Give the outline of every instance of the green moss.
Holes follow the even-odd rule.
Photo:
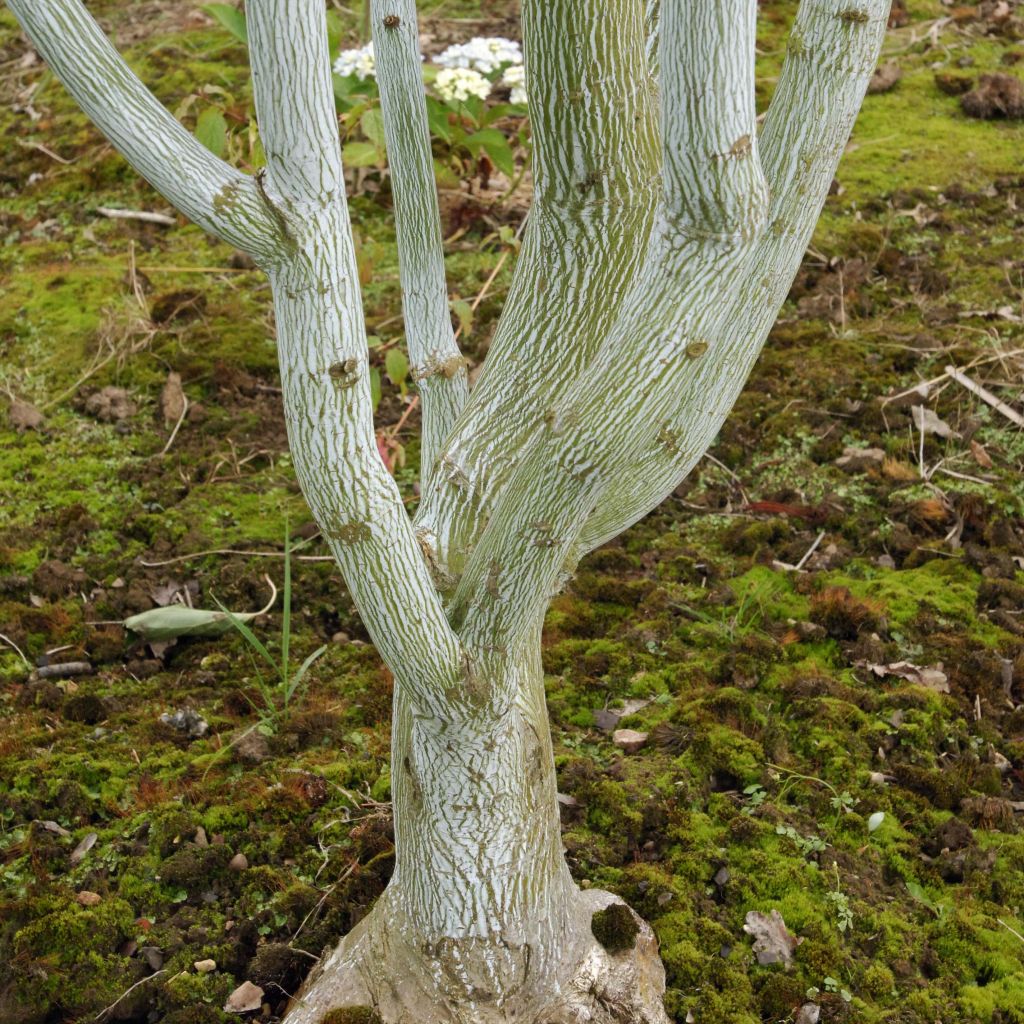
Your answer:
[[[382,1019],[371,1007],[350,1007],[337,1009],[328,1012],[318,1024],[381,1024]]]
[[[594,936],[605,949],[612,953],[623,952],[633,948],[639,929],[639,925],[632,911],[622,903],[613,903],[603,910],[595,913],[591,919],[591,929]]]

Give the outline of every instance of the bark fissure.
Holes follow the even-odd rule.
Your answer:
[[[371,637],[395,677],[391,779],[396,843],[394,876],[379,903],[314,973],[287,1016],[288,1024],[319,1024],[332,1008],[372,1006],[387,1024],[421,1021],[467,1024],[664,1024],[664,976],[651,930],[610,894],[577,889],[563,858],[552,745],[546,713],[539,639],[546,605],[585,552],[629,526],[670,493],[708,448],[750,372],[801,259],[859,107],[885,28],[889,0],[802,0],[778,86],[759,135],[754,110],[755,0],[696,3],[685,0],[523,0],[523,18],[537,190],[510,291],[481,379],[472,394],[451,327],[413,0],[370,0],[391,173],[409,354],[424,405],[423,497],[414,523],[376,449],[366,336],[333,97],[322,0],[248,0],[247,9],[255,104],[268,167],[250,178],[212,156],[168,114],[117,55],[79,0],[7,0],[37,49],[112,143],[185,216],[253,257],[268,273],[274,301],[285,416],[297,478]]]

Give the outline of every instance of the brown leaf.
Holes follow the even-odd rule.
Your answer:
[[[743,930],[754,937],[753,949],[760,965],[782,963],[787,967],[791,965],[796,948],[804,940],[789,932],[781,915],[777,909],[773,909],[768,916],[755,910],[747,913]]]
[[[983,468],[987,469],[992,468],[993,464],[992,460],[984,447],[978,442],[972,439],[970,442],[970,450],[977,464]]]
[[[877,664],[859,661],[858,666],[868,669],[878,677],[891,676],[902,678],[940,693],[950,693],[948,678],[943,669],[942,662],[930,667],[918,666],[905,661],[888,664]]]
[[[94,832],[90,832],[82,839],[72,852],[70,856],[70,862],[73,867],[81,862],[89,851],[95,844],[98,838],[98,834]]]
[[[165,425],[172,426],[178,422],[186,407],[186,401],[181,382],[181,378],[178,373],[170,371],[161,392],[160,405]]]

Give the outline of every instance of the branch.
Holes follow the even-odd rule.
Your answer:
[[[772,191],[770,228],[752,248],[735,276],[736,302],[758,314],[727,327],[721,319],[712,330],[724,332],[727,346],[732,346],[743,331],[754,343],[744,351],[757,355],[784,299],[808,244],[854,122],[883,41],[890,0],[865,0],[853,7],[848,0],[803,0],[792,33],[782,74],[766,118],[761,150]],[[656,444],[641,452],[629,477],[609,490],[583,532],[575,558],[605,542],[647,514],[673,491],[701,458],[728,410],[710,415],[708,392],[690,386],[681,390],[663,420],[664,437],[672,439],[672,445]]]
[[[264,267],[280,258],[285,248],[279,225],[264,202],[253,179],[237,171],[213,155],[167,111],[124,62],[79,0],[9,0],[8,5],[38,52],[90,118],[132,166],[175,207],[204,230],[243,251]]]
[[[758,155],[754,80],[757,0],[662,0],[660,16],[660,70],[666,206],[697,235],[750,238],[764,225],[769,197]]]
[[[643,0],[619,0],[598,4],[583,0],[525,0],[523,25],[534,144],[536,194],[514,278],[480,381],[442,453],[432,487],[426,491],[416,520],[423,540],[433,550],[443,577],[457,577],[487,518],[511,478],[551,404],[585,370],[605,340],[641,263],[657,199],[657,143],[653,80],[643,73],[647,40]]]
[[[345,195],[322,0],[248,0],[249,32],[258,119],[268,158],[268,173],[264,185],[295,244],[293,257],[270,271],[277,322],[282,385],[291,452],[302,491],[341,569],[354,602],[378,650],[420,715],[445,721],[474,700],[462,648],[445,617],[397,487],[378,454],[373,425],[367,346],[355,254]]]
[[[421,485],[426,491],[438,452],[469,397],[467,372],[452,329],[445,272],[441,228],[419,50],[415,0],[372,0],[373,39],[392,184],[407,343],[413,371],[422,397],[423,421],[421,448]]]
[[[333,204],[347,205],[323,5],[309,0],[251,0],[247,5],[249,45],[255,106],[267,163],[267,185],[285,214]]]

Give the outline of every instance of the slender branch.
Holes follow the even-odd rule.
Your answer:
[[[448,300],[441,229],[421,67],[415,0],[372,0],[370,7],[373,26],[374,48],[392,185],[407,343],[413,371],[422,397],[421,479],[426,490],[438,451],[469,398],[467,371],[453,333]]]
[[[523,27],[534,141],[535,198],[510,292],[479,383],[441,454],[439,470],[420,507],[416,523],[446,578],[458,577],[464,561],[554,401],[583,372],[605,340],[642,261],[659,190],[654,80],[636,71],[645,67],[646,32],[643,0],[615,0],[597,5],[586,0],[527,0],[523,5]]]
[[[660,19],[660,71],[666,205],[696,233],[723,237],[751,237],[760,229],[767,214],[768,194],[758,155],[754,82],[757,0],[719,0],[713,3],[690,0],[662,0]]]
[[[280,258],[284,249],[281,231],[261,197],[253,179],[237,171],[213,155],[167,111],[125,63],[79,0],[9,0],[8,4],[34,46],[88,116],[134,168],[175,207],[203,229],[242,250],[263,266]]]

